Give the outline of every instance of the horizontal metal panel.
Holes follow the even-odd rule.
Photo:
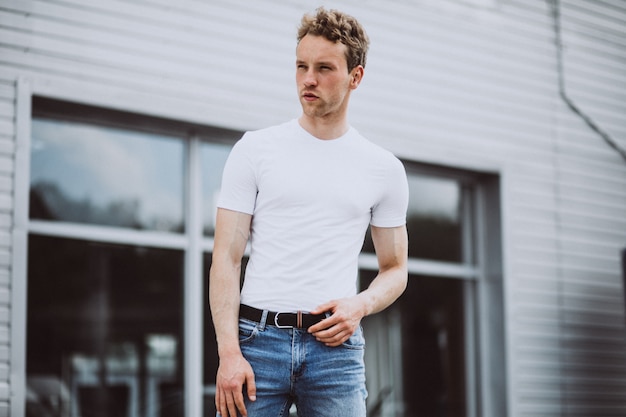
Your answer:
[[[568,299],[575,299],[578,297],[588,300],[595,300],[598,302],[609,302],[617,305],[615,312],[624,311],[623,301],[620,302],[624,295],[619,290],[619,284],[615,282],[613,286],[596,285],[595,281],[577,282],[570,282],[564,281],[561,286],[562,295]],[[620,334],[615,336],[621,340]]]
[[[4,213],[0,212],[0,227],[8,229],[13,226],[13,221],[12,212],[6,212]],[[0,285],[2,285],[2,272],[0,268]]]
[[[4,173],[12,174],[14,171],[14,161],[12,157],[11,156],[3,155],[0,154],[0,176]]]
[[[0,128],[0,155],[12,155],[15,149],[15,145],[14,140],[12,135],[8,134],[4,134]],[[12,125],[10,122],[7,124]],[[2,125],[0,122],[0,126]]]
[[[0,247],[0,268],[6,268],[11,267],[12,255],[11,251],[8,250]],[[0,318],[2,314],[0,311]],[[1,318],[0,321],[1,323]]]
[[[6,306],[2,305],[0,305],[0,326],[2,325],[9,324],[10,322],[10,308]],[[6,354],[5,350],[8,349],[7,347],[0,345],[0,362],[2,362],[5,354]]]
[[[10,137],[14,137],[15,131],[15,125],[13,120],[9,119],[0,119],[0,134],[5,138]]]
[[[14,102],[15,98],[15,87],[14,83],[0,79],[0,100],[6,101],[9,102]]]
[[[592,1],[571,0],[562,2],[562,13],[565,19],[572,24],[580,24],[587,28],[596,28],[603,33],[610,33],[619,38],[626,38],[626,13],[620,11],[613,8],[603,7],[599,4],[594,6]]]
[[[603,287],[612,289],[614,291],[621,291],[620,279],[619,275],[615,273],[615,269],[608,271],[605,270],[601,271],[590,268],[580,267],[571,267],[567,265],[562,265],[562,279],[564,282],[577,283],[593,282],[598,287]],[[623,328],[623,323],[621,325]]]
[[[10,284],[11,276],[9,270],[10,269],[6,266],[0,266],[0,285],[5,286],[11,285]]]
[[[13,189],[13,176],[11,175],[0,175],[0,193],[4,192],[7,193],[12,193]],[[0,229],[3,226],[0,222]],[[0,151],[0,156],[2,153],[0,149]]]

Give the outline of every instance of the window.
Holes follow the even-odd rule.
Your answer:
[[[407,218],[407,228],[409,236],[409,257],[414,258],[461,263],[463,254],[462,205],[462,184],[457,180],[430,175],[420,174],[408,171],[409,193],[410,197]],[[369,233],[364,246],[365,251],[373,253],[374,249]]]
[[[217,201],[221,184],[221,171],[231,150],[231,144],[202,142],[200,149],[202,187],[203,227],[204,235],[208,237],[213,235],[214,231]]]
[[[215,200],[219,190],[222,169],[230,149],[241,133],[34,97],[31,130],[26,365],[27,390],[26,406],[27,416],[127,416],[131,417],[182,416],[186,410],[200,409],[201,398],[190,398],[185,392],[200,392],[202,371],[189,367],[189,363],[202,360],[202,296],[200,292],[203,254],[210,257],[215,211]],[[204,346],[212,353],[216,344],[207,341]],[[191,322],[200,323],[195,331],[188,330]],[[204,413],[210,416],[212,404],[206,404]]]
[[[158,249],[34,235],[29,238],[29,265],[27,374],[29,387],[36,395],[36,400],[27,402],[28,415],[90,415],[97,416],[128,415],[182,415],[183,405],[183,283],[183,254],[180,250]]]
[[[486,280],[487,259],[499,259],[499,253],[491,252],[481,243],[488,233],[493,242],[499,242],[499,221],[497,216],[488,216],[486,206],[497,206],[497,182],[493,178],[460,171],[406,163],[410,194],[407,226],[409,237],[409,279],[406,291],[389,309],[362,321],[367,341],[366,360],[369,395],[368,411],[370,417],[417,417],[421,416],[470,417],[487,414],[487,407],[503,410],[503,399],[492,396],[488,388],[495,380],[502,381],[502,362],[497,358],[489,358],[486,372],[479,369],[485,359],[485,348],[480,342],[485,330],[478,324],[479,317],[499,311],[501,317],[502,296],[499,276],[492,281]],[[365,241],[360,277],[361,287],[365,289],[375,277],[377,266],[370,236]],[[490,335],[495,346],[503,346],[502,326],[489,328],[498,335]],[[488,301],[486,308],[480,300]]]
[[[183,232],[183,141],[178,138],[90,124],[40,118],[36,118],[32,123],[31,190],[30,218],[123,227],[134,229]]]
[[[26,375],[28,390],[26,410],[31,417],[76,415],[145,417],[195,415],[213,416],[217,358],[216,343],[208,304],[207,277],[211,262],[216,204],[223,166],[239,132],[34,97],[33,101],[28,238]],[[498,177],[406,162],[411,194],[408,221],[410,239],[409,282],[406,293],[390,308],[365,320],[369,417],[423,416],[465,417],[506,415],[502,397],[503,350],[502,297],[499,244]],[[374,278],[378,264],[368,235],[360,261],[360,281],[363,288]]]

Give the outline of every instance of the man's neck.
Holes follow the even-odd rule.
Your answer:
[[[299,119],[299,123],[302,128],[315,137],[322,140],[329,140],[336,139],[344,135],[350,128],[346,117],[339,120],[330,121],[317,118],[313,118],[303,115]]]

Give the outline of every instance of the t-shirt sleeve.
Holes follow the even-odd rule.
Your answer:
[[[401,162],[394,156],[385,179],[382,196],[378,203],[373,207],[372,212],[371,225],[378,227],[395,227],[405,225],[407,213],[409,193],[406,172]]]
[[[222,184],[217,204],[218,207],[249,214],[253,214],[255,206],[257,193],[257,184],[255,171],[252,157],[254,154],[251,141],[247,133],[234,145],[228,157],[223,171]]]

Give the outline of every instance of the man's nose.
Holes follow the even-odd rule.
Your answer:
[[[311,86],[315,86],[317,83],[317,79],[315,74],[314,71],[309,69],[305,74],[304,76],[304,80],[303,81],[305,86],[309,87]]]

